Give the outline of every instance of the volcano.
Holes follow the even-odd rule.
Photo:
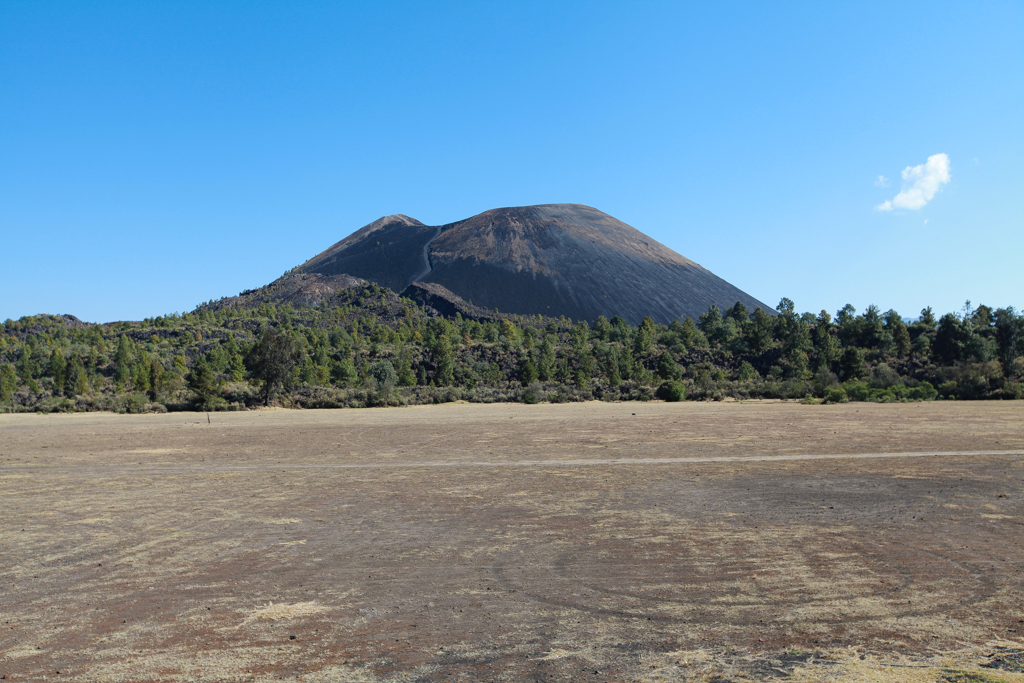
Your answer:
[[[298,267],[299,272],[329,276],[344,274],[372,281],[399,292],[415,282],[434,283],[479,306],[507,313],[559,316],[587,320],[618,315],[636,325],[647,315],[664,324],[687,317],[696,317],[714,303],[723,309],[739,301],[749,308],[773,309],[697,264],[632,227],[592,207],[576,204],[550,204],[493,209],[454,223],[432,227],[402,214],[387,216],[365,226]]]

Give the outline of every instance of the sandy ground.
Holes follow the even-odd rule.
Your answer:
[[[0,415],[0,674],[11,680],[136,681],[733,681],[767,679],[809,681],[1024,681],[1024,402],[806,406],[791,402],[456,405],[396,409],[120,416],[104,414]]]

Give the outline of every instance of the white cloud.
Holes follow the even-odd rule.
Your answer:
[[[912,167],[908,166],[902,172],[903,182],[901,192],[892,199],[876,206],[877,210],[885,212],[890,211],[894,208],[917,210],[926,205],[941,188],[945,184],[950,181],[949,158],[945,153],[929,156],[925,164]]]
[[[888,187],[891,181],[886,177],[882,175],[878,175],[874,183],[878,187]]]

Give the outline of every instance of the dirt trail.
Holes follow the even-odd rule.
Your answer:
[[[423,271],[413,277],[409,284],[413,282],[421,282],[432,270],[432,265],[429,256],[429,250],[431,245],[434,241],[441,233],[442,227],[440,226],[436,228],[435,233],[425,244],[422,251],[425,267]]]
[[[981,456],[1024,456],[1024,450],[978,450],[974,451],[945,451],[835,454],[814,454],[757,456],[605,459],[571,459],[488,461],[419,461],[301,464],[288,464],[287,470],[381,469],[452,468],[489,468],[493,467],[530,468],[613,466],[637,467],[687,464],[773,462],[827,460],[872,459],[935,457],[939,458]],[[74,472],[80,474],[109,475],[113,473],[163,473],[251,471],[281,469],[281,464],[244,465],[194,464],[186,466],[160,465],[116,466],[115,470],[108,466],[86,466],[38,465],[0,466],[0,471],[19,471]]]

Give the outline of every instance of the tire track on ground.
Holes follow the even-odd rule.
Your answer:
[[[128,466],[115,463],[96,465],[0,465],[0,473],[62,473],[75,472],[83,474],[109,475],[113,473],[177,473],[288,470],[377,469],[454,468],[590,467],[601,466],[617,466],[622,467],[724,463],[745,463],[857,459],[874,459],[940,457],[1024,456],[1024,450],[972,450],[968,451],[939,451],[833,454],[802,454],[735,456],[703,456],[656,458],[604,458],[528,459],[500,461],[463,460],[377,461],[346,463],[271,463],[255,465],[212,464],[202,463],[187,465],[144,465]]]

